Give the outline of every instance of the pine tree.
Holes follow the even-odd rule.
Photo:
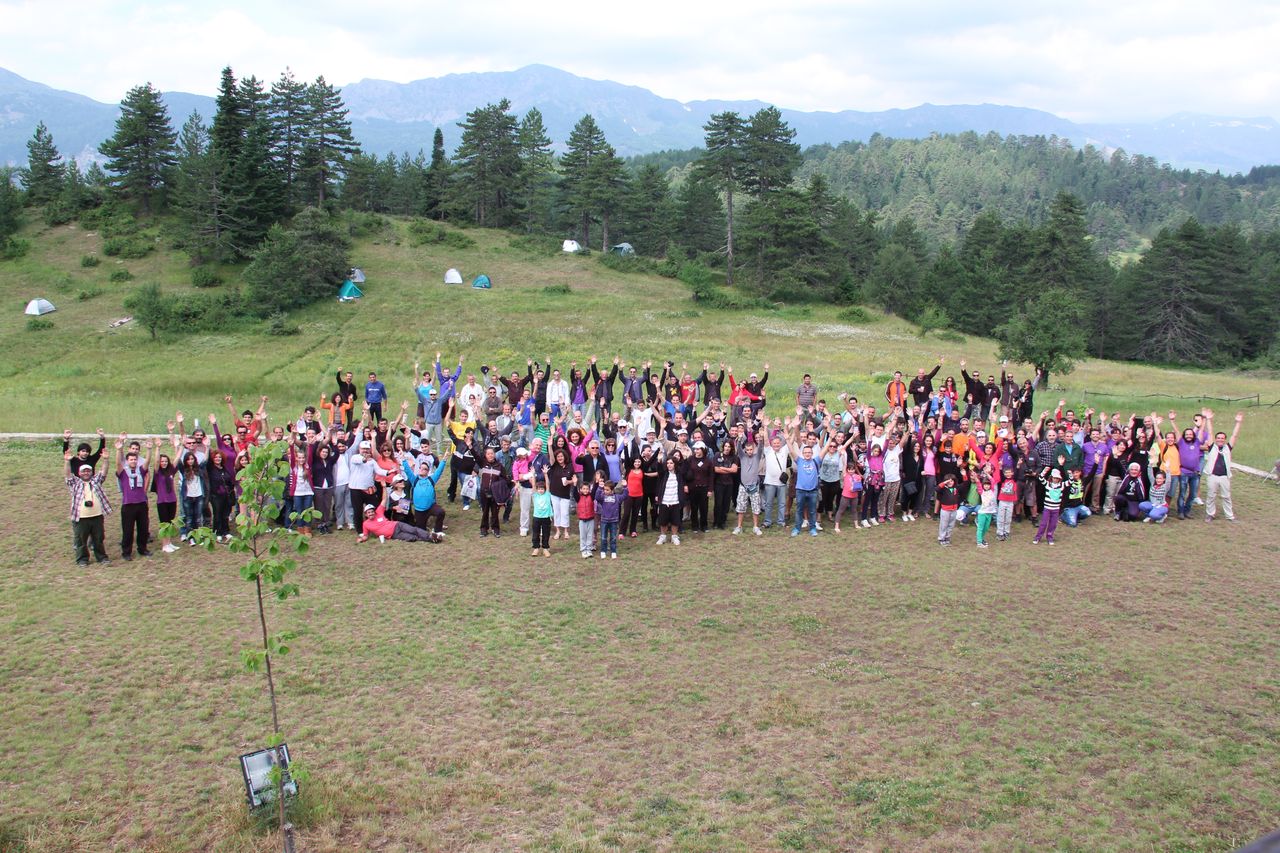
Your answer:
[[[224,179],[227,172],[221,154],[212,150],[209,132],[198,113],[193,112],[184,124],[178,136],[175,178],[171,204],[176,214],[176,227],[180,235],[179,244],[186,249],[196,263],[233,260],[247,250],[236,243],[236,224],[231,219],[233,206],[228,198]]]
[[[705,153],[694,166],[697,177],[723,192],[725,196],[725,228],[726,282],[732,286],[735,262],[734,255],[734,193],[742,185],[745,169],[745,147],[746,125],[739,113],[728,111],[713,115],[705,126]]]
[[[691,256],[714,251],[721,247],[726,230],[724,209],[719,193],[710,181],[690,175],[678,189],[675,201],[677,224],[672,240]]]
[[[552,142],[545,128],[541,112],[532,107],[521,120],[517,133],[517,143],[521,165],[515,197],[515,204],[520,213],[525,230],[529,232],[544,231],[550,228],[556,189],[556,161],[552,149]]]
[[[451,166],[446,152],[442,130],[437,127],[434,132],[431,160],[425,174],[421,205],[418,212],[430,218],[444,219],[445,205],[449,189]]]
[[[498,104],[490,104],[469,112],[465,121],[459,124],[463,132],[455,157],[458,179],[453,186],[458,205],[469,213],[476,223],[483,226],[504,227],[515,219],[512,194],[520,166],[515,117],[509,113],[510,102],[503,98]]]
[[[114,136],[99,146],[99,152],[107,158],[107,169],[115,174],[112,184],[123,197],[137,199],[144,214],[151,213],[153,199],[163,191],[169,171],[174,164],[174,147],[176,136],[171,126],[166,107],[155,89],[148,83],[131,89],[121,104],[121,114],[116,122]]]
[[[359,149],[352,136],[348,114],[339,92],[321,76],[308,87],[306,95],[307,104],[306,139],[303,167],[307,186],[316,204],[322,206],[334,181],[342,176],[351,155]]]
[[[589,245],[590,224],[596,212],[594,205],[598,194],[592,184],[595,175],[591,168],[594,160],[603,155],[608,146],[605,136],[590,114],[582,117],[575,125],[567,141],[567,150],[561,160],[563,197],[570,214],[578,218],[580,243]]]
[[[238,161],[243,140],[250,121],[249,108],[242,89],[235,79],[232,68],[228,66],[222,69],[218,95],[215,101],[215,111],[209,133],[211,149],[231,168]]]
[[[759,199],[790,185],[795,171],[801,163],[800,148],[794,141],[796,133],[782,118],[780,111],[771,105],[754,113],[747,125],[743,144],[745,160],[744,188]]]
[[[14,184],[14,171],[7,167],[0,167],[0,249],[18,229],[21,223],[22,196]]]
[[[597,212],[601,221],[602,241],[602,253],[609,250],[611,224],[616,215],[620,213],[626,201],[629,183],[629,176],[623,163],[612,146],[606,143],[602,151],[592,161],[588,170],[587,194],[591,208]]]
[[[627,201],[625,213],[627,235],[640,254],[656,257],[666,256],[674,225],[675,209],[667,179],[655,164],[648,164],[641,169],[632,182],[632,188]]]
[[[27,142],[28,154],[28,164],[20,173],[20,179],[25,190],[27,203],[31,205],[43,205],[49,203],[58,195],[62,188],[66,165],[61,162],[62,158],[55,145],[51,134],[43,122],[38,122],[32,138]]]
[[[291,71],[287,68],[272,86],[268,106],[272,130],[273,156],[291,206],[302,200],[299,191],[302,151],[307,138],[307,85],[295,79]]]

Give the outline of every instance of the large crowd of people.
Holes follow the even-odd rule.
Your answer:
[[[358,541],[436,542],[469,532],[496,539],[515,527],[533,556],[549,557],[554,540],[572,541],[581,557],[617,558],[620,543],[656,532],[659,545],[718,529],[763,536],[770,531],[809,536],[936,519],[938,544],[950,547],[956,526],[972,522],[977,547],[1008,539],[1025,522],[1032,542],[1054,544],[1060,523],[1075,529],[1091,516],[1150,523],[1191,519],[1202,504],[1204,520],[1235,520],[1231,498],[1232,454],[1244,416],[1236,413],[1231,434],[1215,429],[1213,411],[1204,408],[1179,425],[1177,414],[1137,416],[1066,408],[1034,409],[1038,375],[1018,381],[1005,369],[983,375],[960,360],[960,378],[938,379],[944,361],[907,379],[898,371],[875,402],[838,392],[829,400],[809,373],[783,391],[769,385],[769,364],[743,378],[730,367],[704,362],[696,374],[685,364],[570,362],[566,370],[529,359],[521,370],[487,365],[465,375],[463,358],[446,370],[439,354],[426,371],[414,364],[414,385],[398,409],[374,371],[360,389],[350,371],[338,370],[335,387],[293,417],[268,415],[268,397],[239,412],[227,395],[228,422],[209,414],[205,428],[176,412],[165,439],[114,439],[115,491],[104,486],[113,463],[100,428],[97,449],[64,433],[64,456],[76,561],[106,562],[105,519],[118,499],[123,559],[152,556],[151,504],[160,523],[178,522],[178,542],[160,536],[160,550],[171,553],[205,526],[219,543],[229,541],[242,496],[237,478],[253,445],[277,446],[288,467],[278,520],[307,534],[352,530]]]

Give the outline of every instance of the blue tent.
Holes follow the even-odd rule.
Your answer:
[[[472,286],[473,288],[482,289],[491,289],[491,281],[487,275],[481,274],[474,279]]]
[[[362,292],[351,279],[347,279],[341,287],[338,296],[339,301],[350,301],[362,297]]]

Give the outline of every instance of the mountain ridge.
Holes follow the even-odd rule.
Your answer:
[[[584,113],[591,113],[622,156],[701,146],[704,123],[714,113],[731,109],[748,115],[768,103],[763,101],[707,99],[680,102],[635,85],[583,77],[547,64],[533,64],[512,71],[464,72],[400,83],[369,77],[342,87],[354,134],[367,152],[380,155],[429,149],[434,131],[440,126],[451,151],[461,136],[457,125],[470,109],[507,98],[518,115],[536,106],[558,148],[562,146],[572,126]],[[1153,122],[1077,123],[1040,109],[987,103],[941,105],[928,103],[878,111],[808,111],[779,107],[802,146],[868,139],[874,134],[899,138],[924,138],[931,135],[969,131],[1006,135],[1059,136],[1079,147],[1088,144],[1108,151],[1119,148],[1182,168],[1241,173],[1254,166],[1280,162],[1280,123],[1270,117],[1219,116],[1183,111]],[[119,107],[33,81],[0,67],[0,163],[24,164],[27,142],[37,122],[44,120],[63,154],[81,161],[97,158],[96,146],[111,134]],[[194,108],[210,119],[214,103],[212,96],[167,91],[164,96],[176,128]]]

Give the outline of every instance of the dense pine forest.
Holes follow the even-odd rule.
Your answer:
[[[1280,362],[1280,169],[1265,166],[1235,177],[1172,169],[1142,155],[1075,148],[1056,138],[961,134],[914,141],[883,138],[801,150],[778,109],[715,114],[706,126],[705,147],[622,160],[589,114],[558,147],[536,109],[515,116],[506,101],[477,107],[465,117],[457,150],[446,152],[441,133],[415,153],[381,158],[364,155],[353,140],[341,94],[321,78],[306,84],[285,73],[271,86],[224,69],[214,116],[170,117],[154,88],[140,85],[126,95],[114,136],[99,147],[104,162],[84,170],[64,160],[43,124],[29,141],[29,165],[0,181],[0,237],[5,257],[23,252],[18,230],[27,218],[57,224],[79,219],[102,231],[106,255],[153,251],[153,231],[190,256],[196,284],[217,285],[227,265],[243,265],[237,286],[181,298],[143,286],[132,303],[153,332],[197,327],[202,316],[273,315],[329,296],[346,267],[351,229],[387,213],[419,218],[418,234],[430,232],[432,221],[518,232],[549,247],[570,236],[594,251],[629,241],[638,256],[609,261],[676,276],[717,307],[741,307],[814,300],[874,305],[929,327],[996,336],[1008,356],[1059,371],[1083,355],[1193,365]]]

